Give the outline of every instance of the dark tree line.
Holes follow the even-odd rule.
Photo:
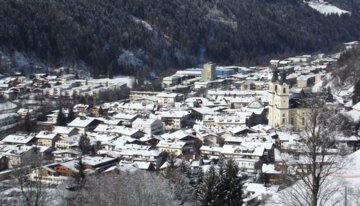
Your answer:
[[[336,43],[360,38],[359,4],[337,0],[335,1],[352,8],[352,15],[334,15],[324,16],[309,7],[301,1],[293,0],[263,1],[259,0],[249,1],[227,0],[219,1],[211,0],[207,1],[197,0],[176,0],[172,1],[158,0],[149,1],[143,0],[115,0],[103,1],[99,0],[55,1],[27,0],[23,1],[1,0],[0,5],[0,45],[13,51],[17,50],[35,55],[50,65],[66,64],[71,65],[80,62],[84,62],[91,67],[91,73],[94,77],[105,76],[112,77],[117,74],[134,74],[139,71],[149,75],[152,70],[159,74],[166,69],[193,66],[199,62],[209,60],[222,64],[232,64],[261,63],[271,55],[288,55],[300,52],[311,52],[316,50],[329,48]],[[149,29],[143,21],[148,23],[153,27]]]

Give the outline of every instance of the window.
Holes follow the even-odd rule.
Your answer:
[[[283,92],[285,95],[286,91],[286,88],[283,88]]]
[[[277,85],[275,85],[275,92],[277,92]]]

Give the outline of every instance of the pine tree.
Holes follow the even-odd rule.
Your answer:
[[[172,178],[173,175],[176,175],[174,174],[177,168],[175,164],[176,162],[176,156],[173,154],[171,153],[167,155],[167,159],[166,160],[168,165],[165,170],[165,177],[170,178]]]
[[[66,117],[62,111],[61,107],[59,110],[59,112],[57,116],[57,121],[56,121],[58,126],[66,126]]]
[[[359,101],[360,103],[360,81],[357,81],[354,87],[354,90],[352,98],[353,104],[354,105],[358,103]]]
[[[101,106],[100,106],[98,111],[98,115],[101,116],[105,115],[104,114],[104,112]]]
[[[326,101],[329,102],[333,102],[334,100],[331,90],[331,88],[329,87],[327,88],[326,97]]]
[[[80,156],[77,165],[76,163],[76,168],[78,171],[78,172],[74,174],[74,176],[77,186],[78,189],[80,189],[84,186],[85,180],[85,166],[82,161],[82,156]]]
[[[191,173],[191,169],[189,165],[190,164],[188,164],[183,160],[182,160],[178,168],[178,171],[182,174],[183,174],[188,177],[190,177]]]
[[[221,200],[220,197],[220,187],[221,181],[220,183],[220,178],[214,166],[215,165],[211,165],[202,182],[199,186],[198,197],[198,198],[202,205],[207,206],[218,206],[223,205]]]
[[[74,120],[75,118],[76,117],[74,112],[72,108],[70,108],[69,111],[67,118],[67,122],[70,122]]]
[[[36,126],[34,122],[31,119],[30,115],[28,114],[26,114],[24,118],[24,123],[23,121],[22,129],[24,132],[28,132],[29,133],[33,131],[34,130],[34,126]]]
[[[200,167],[198,172],[196,185],[194,193],[195,198],[198,198],[201,191],[201,189],[200,189],[204,179],[204,173],[201,167]]]
[[[85,134],[81,135],[79,142],[79,148],[83,155],[88,154],[90,154],[92,147],[91,149],[90,139],[86,136],[88,135]]]
[[[237,177],[238,171],[239,173],[239,168],[236,162],[232,159],[228,159],[225,164],[224,167],[224,174],[221,179],[222,183],[221,187],[222,189],[222,193],[221,197],[222,197],[224,201],[224,205],[229,206],[241,206],[242,204],[242,188],[241,179]]]

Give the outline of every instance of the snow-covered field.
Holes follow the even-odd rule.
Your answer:
[[[330,4],[330,3],[323,1],[314,0],[307,2],[305,1],[310,7],[325,15],[334,14],[342,15],[343,14],[351,14],[351,12],[341,9],[335,6]]]

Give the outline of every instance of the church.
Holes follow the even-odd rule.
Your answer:
[[[268,119],[269,125],[273,127],[277,127],[290,124],[294,126],[295,129],[300,129],[305,127],[306,123],[306,117],[310,113],[310,109],[305,107],[300,103],[299,103],[298,99],[290,99],[290,94],[289,85],[286,79],[286,73],[282,72],[279,78],[279,73],[277,69],[274,69],[273,76],[269,85],[269,90],[270,94]]]

